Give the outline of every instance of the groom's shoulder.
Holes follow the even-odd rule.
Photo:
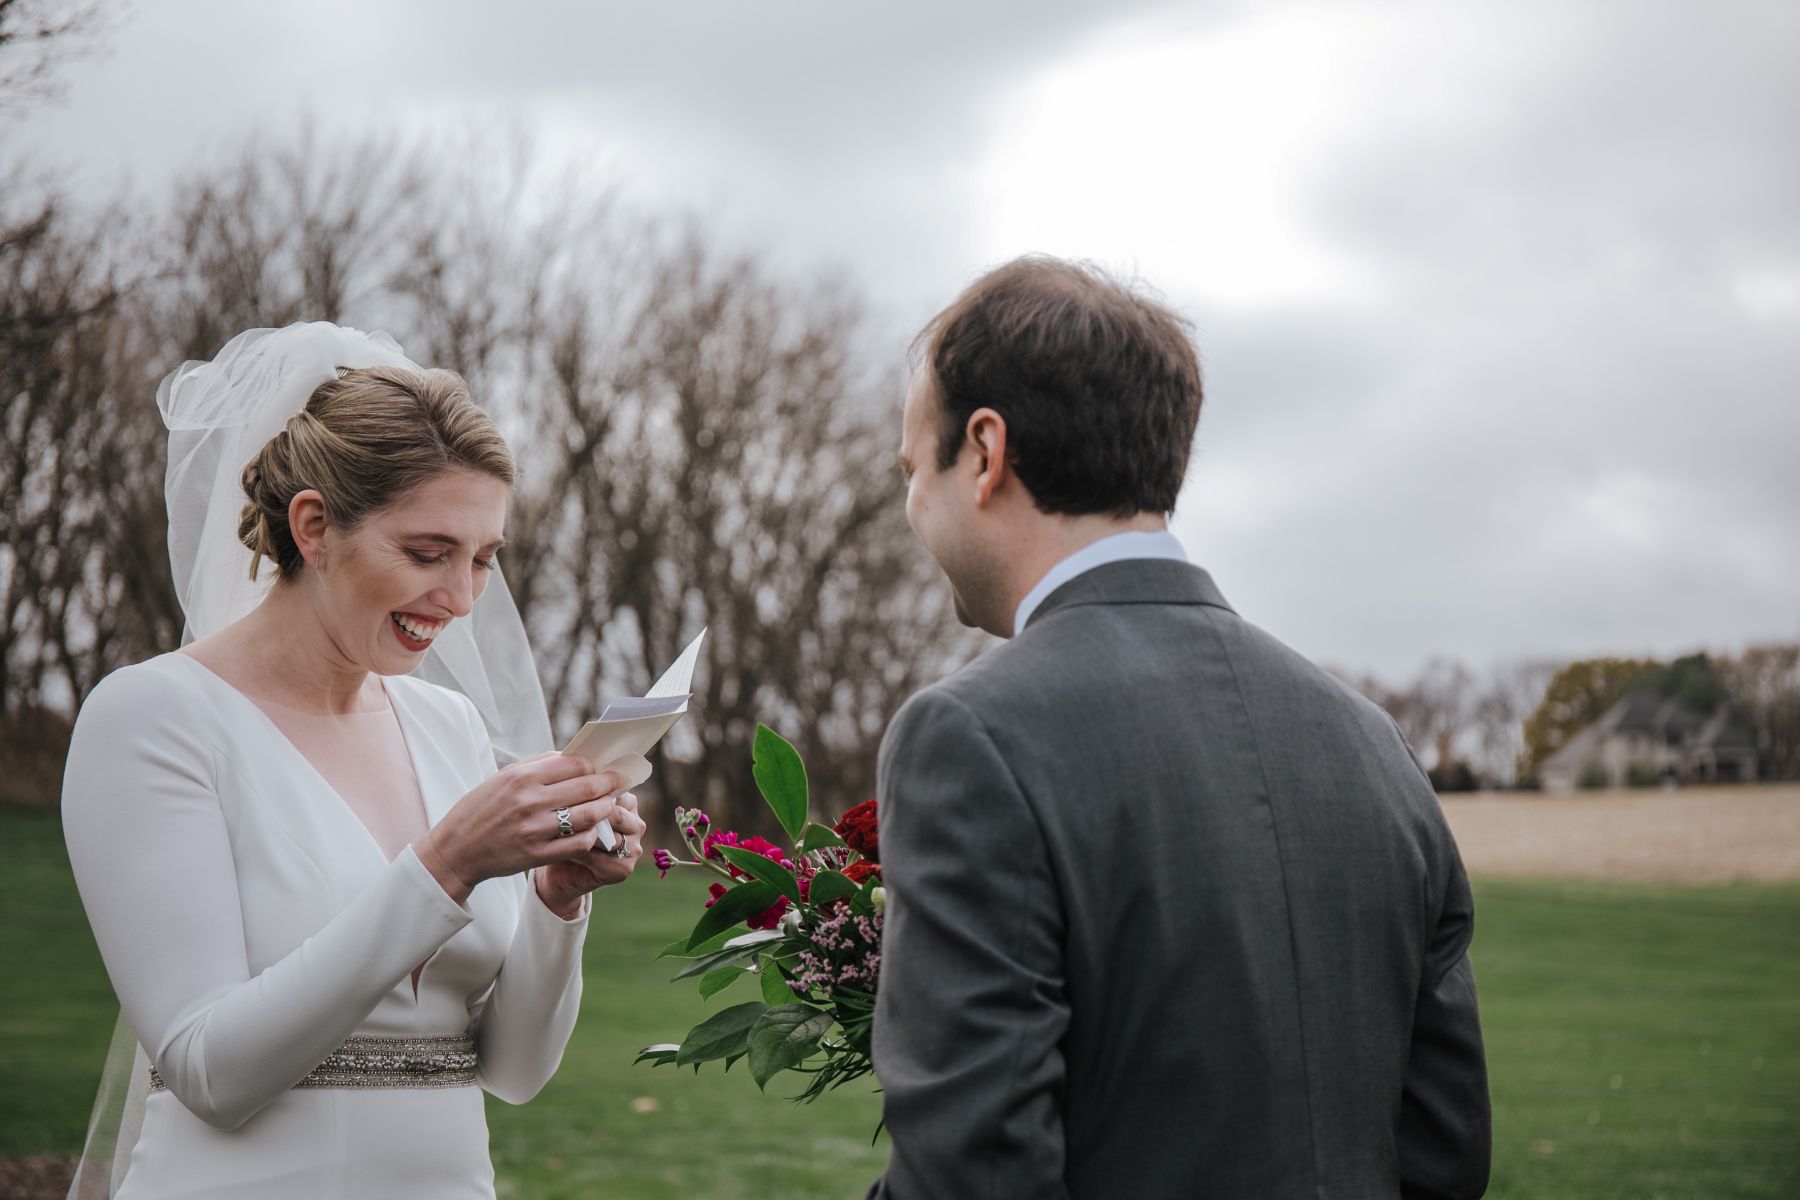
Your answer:
[[[883,740],[883,753],[889,752],[898,743],[920,736],[946,719],[962,727],[976,728],[995,716],[1005,696],[1010,670],[1007,664],[1011,643],[1003,643],[946,676],[916,691],[902,704],[890,722]]]
[[[1071,648],[1080,644],[1080,638],[1068,639],[1066,631],[1033,628],[1029,638],[1022,635],[997,644],[954,672],[914,693],[902,706],[892,725],[916,723],[928,713],[955,713],[978,722],[1000,720],[1029,698],[1041,699],[1070,680],[1069,659],[1059,644],[1069,639]]]

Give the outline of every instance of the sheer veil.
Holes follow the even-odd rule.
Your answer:
[[[240,482],[242,468],[302,407],[314,389],[342,369],[384,365],[419,369],[388,335],[312,322],[240,333],[209,362],[187,362],[164,379],[155,397],[169,433],[166,485],[169,548],[174,582],[185,616],[183,645],[230,624],[250,612],[272,585],[274,571],[266,562],[258,580],[249,579],[250,553],[236,535],[244,496]],[[546,706],[521,619],[502,578],[487,586],[468,618],[454,622],[439,634],[415,675],[467,695],[480,711],[501,764],[552,748]],[[122,1014],[114,1032],[70,1197],[111,1197],[121,1185],[141,1124],[147,1089],[148,1059]]]

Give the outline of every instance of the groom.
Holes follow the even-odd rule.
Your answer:
[[[948,576],[962,620],[1011,641],[909,700],[886,734],[879,768],[880,830],[888,904],[873,1052],[893,1154],[871,1197],[1245,1197],[1476,1197],[1484,1192],[1489,1168],[1489,1101],[1471,965],[1472,901],[1466,875],[1432,789],[1387,715],[1239,616],[1165,527],[1182,483],[1201,402],[1200,372],[1184,324],[1164,307],[1093,270],[1048,258],[1025,258],[983,276],[929,325],[905,409],[902,454],[909,522]]]

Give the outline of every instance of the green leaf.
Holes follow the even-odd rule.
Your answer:
[[[676,1061],[680,1064],[695,1064],[745,1053],[749,1031],[768,1008],[758,1000],[727,1008],[691,1029],[681,1045]]]
[[[813,876],[809,888],[809,897],[811,904],[817,907],[838,899],[848,899],[856,895],[858,890],[856,884],[841,873],[834,871],[820,871]]]
[[[634,1061],[634,1065],[647,1061],[651,1062],[653,1066],[669,1065],[676,1062],[679,1050],[679,1046],[667,1045],[654,1045],[641,1050]]]
[[[783,939],[786,935],[779,930],[757,931],[729,936],[730,930],[709,941],[707,945],[720,945],[719,949],[698,959],[672,977],[672,982],[699,975],[730,963],[746,962],[753,958],[766,943]]]
[[[689,949],[689,938],[684,937],[666,945],[657,957],[698,957],[712,954],[723,948],[725,944],[732,936],[731,931],[725,930],[698,947]]]
[[[700,981],[699,989],[702,999],[709,999],[714,995],[728,987],[747,971],[746,967],[733,965],[720,967],[706,973]]]
[[[732,963],[746,962],[754,957],[756,952],[754,947],[723,950],[694,961],[671,978],[672,982],[696,976],[703,976],[711,971]]]
[[[753,745],[753,776],[759,790],[791,839],[798,837],[806,822],[808,806],[808,787],[804,765],[798,753],[790,743],[765,725],[758,724]]]
[[[832,828],[818,823],[811,823],[806,828],[798,848],[803,853],[829,847],[843,847],[847,844]]]
[[[833,1024],[832,1015],[804,1004],[792,1003],[766,1009],[748,1032],[748,1053],[751,1072],[760,1089],[777,1072],[800,1064],[817,1049],[818,1042]]]
[[[771,885],[757,881],[749,881],[729,890],[706,910],[690,935],[689,942],[690,948],[697,948],[722,931],[730,929],[774,904],[780,893]]]
[[[760,971],[761,990],[764,1001],[771,1006],[777,1006],[800,1002],[798,997],[782,974],[775,960],[766,956],[762,961]]]
[[[776,888],[797,905],[801,899],[794,873],[760,854],[738,847],[720,845],[715,847],[733,867]]]

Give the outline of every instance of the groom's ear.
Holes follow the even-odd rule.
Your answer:
[[[988,504],[994,493],[1005,480],[1008,470],[1006,451],[1006,428],[1004,418],[991,408],[980,408],[971,414],[966,425],[966,436],[975,455],[976,475],[976,489],[975,500],[978,507]]]

